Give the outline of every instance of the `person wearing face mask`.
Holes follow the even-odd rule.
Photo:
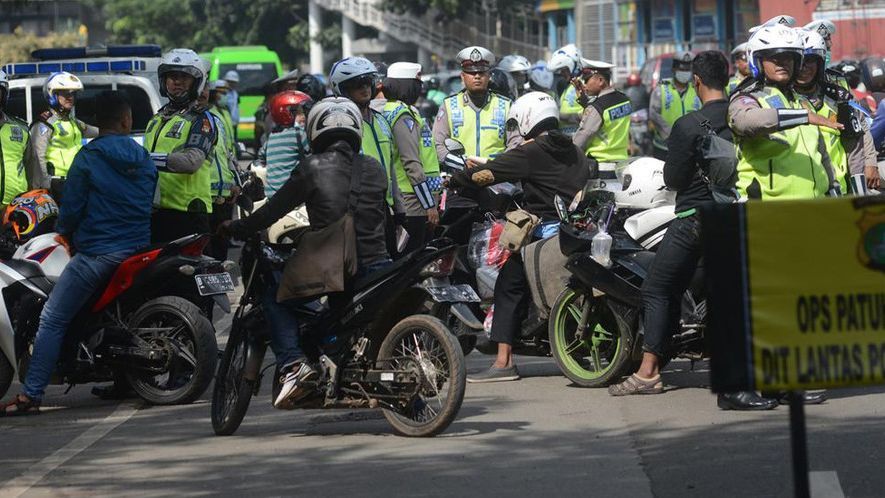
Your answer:
[[[629,97],[611,86],[613,64],[599,61],[585,60],[585,71],[580,78],[583,84],[581,101],[586,105],[580,125],[573,138],[574,144],[593,160],[597,160],[600,179],[605,180],[610,190],[621,191],[615,171],[616,162],[628,158],[630,116],[633,111],[631,102]]]
[[[726,96],[733,95],[739,85],[750,76],[749,65],[747,59],[746,51],[747,43],[741,43],[734,48],[731,53],[732,63],[735,68],[735,73],[730,79],[726,88]]]
[[[654,90],[650,98],[649,119],[653,134],[653,154],[655,158],[665,161],[667,156],[667,140],[673,125],[677,119],[690,112],[700,109],[701,103],[694,89],[690,84],[692,76],[691,67],[693,56],[691,52],[683,51],[674,54],[672,59],[673,79],[663,79]]]
[[[559,97],[560,129],[565,133],[571,135],[575,133],[584,109],[578,101],[578,88],[579,84],[575,79],[582,73],[583,65],[581,51],[572,43],[557,50],[547,63],[547,70],[554,74],[556,91]]]
[[[82,146],[82,139],[97,137],[98,129],[76,118],[75,106],[77,93],[83,90],[83,84],[77,76],[67,72],[57,72],[50,75],[43,84],[43,92],[49,107],[32,126],[26,173],[30,189],[50,189],[52,177],[65,177],[75,156]]]
[[[167,242],[195,233],[209,233],[209,216],[213,202],[211,183],[212,154],[218,136],[215,121],[206,106],[198,102],[208,81],[207,63],[190,49],[174,49],[163,55],[157,69],[161,95],[168,98],[169,102],[157,112],[149,122],[145,131],[144,144],[159,170],[158,194],[151,224],[151,238],[153,243]]]
[[[834,121],[841,117],[845,128],[841,130],[829,128],[821,128],[824,144],[831,161],[836,181],[842,194],[847,194],[850,172],[863,172],[865,163],[864,140],[873,140],[868,131],[864,131],[860,126],[862,116],[850,106],[852,94],[837,84],[827,80],[825,73],[825,55],[827,51],[823,37],[815,31],[808,31],[803,29],[799,32],[803,38],[804,48],[803,64],[796,78],[795,89],[806,98],[816,113],[829,120]]]

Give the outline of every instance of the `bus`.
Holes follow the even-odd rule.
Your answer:
[[[256,147],[259,137],[255,137],[255,113],[265,97],[263,91],[266,84],[282,75],[282,66],[278,55],[273,51],[262,45],[253,46],[226,46],[216,47],[204,57],[211,63],[210,80],[213,81],[222,78],[228,70],[236,70],[240,79],[237,91],[239,92],[239,113],[240,119],[237,128],[237,140]]]

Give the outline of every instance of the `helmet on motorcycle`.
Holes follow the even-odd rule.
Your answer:
[[[296,114],[300,111],[306,114],[309,113],[312,100],[308,95],[302,92],[292,90],[288,90],[276,94],[270,102],[269,109],[272,118],[275,124],[284,127],[289,127],[293,125],[295,121]]]
[[[311,147],[314,151],[321,152],[332,143],[338,140],[346,140],[353,148],[355,152],[360,150],[362,135],[362,116],[358,107],[349,99],[342,97],[328,97],[315,104],[309,113],[306,124],[308,137],[311,143]]]
[[[784,53],[792,55],[795,61],[793,79],[797,75],[803,59],[804,43],[799,31],[780,24],[772,26],[765,26],[754,32],[747,44],[748,60],[752,76],[757,79],[764,79],[764,72],[762,68],[762,58]]]
[[[844,60],[834,67],[835,69],[841,72],[845,77],[850,88],[857,88],[862,81],[863,76],[861,66],[859,62],[855,60]]]
[[[615,193],[615,200],[618,208],[641,209],[647,209],[675,202],[675,192],[667,190],[664,182],[663,171],[664,162],[651,157],[641,157],[631,160],[619,173],[622,185],[622,190]]]
[[[640,86],[641,84],[641,79],[639,75],[635,73],[631,73],[628,77],[626,83],[627,87]]]
[[[508,73],[500,69],[496,68],[491,70],[490,75],[489,90],[513,100],[517,98],[518,92],[516,83],[513,77]]]
[[[55,227],[55,221],[58,215],[58,206],[47,190],[37,189],[22,194],[13,199],[7,207],[3,215],[2,223],[4,228],[11,229],[18,239],[23,241],[37,235],[54,231]]]
[[[160,85],[160,94],[175,104],[180,105],[195,101],[202,93],[208,79],[207,63],[192,50],[188,49],[179,48],[171,50],[162,56],[158,68],[158,77]],[[166,77],[173,72],[178,72],[188,74],[194,78],[194,82],[186,93],[181,95],[169,95],[166,86]],[[229,82],[231,80],[225,77]]]
[[[0,70],[0,109],[5,109],[8,101],[9,91],[9,86],[8,77],[6,73],[2,70]]]
[[[60,104],[56,94],[59,92],[75,92],[82,91],[84,87],[80,79],[76,76],[64,71],[52,73],[44,82],[43,89],[44,96],[51,107],[55,108]]]
[[[519,98],[511,105],[507,121],[508,128],[516,128],[522,137],[533,138],[543,131],[558,128],[559,116],[559,104],[549,95],[542,92],[531,92]]]
[[[864,81],[868,91],[873,92],[885,92],[885,60],[880,57],[869,57],[861,62],[861,67]]]
[[[367,59],[362,57],[348,57],[337,62],[333,65],[329,75],[330,82],[332,89],[337,96],[345,95],[342,87],[342,83],[353,81],[364,78],[369,79],[374,88],[374,84],[378,76],[378,71],[374,64]]]
[[[300,91],[310,96],[313,102],[317,102],[326,97],[326,91],[325,84],[312,74],[305,74],[298,78],[296,86],[296,90]]]

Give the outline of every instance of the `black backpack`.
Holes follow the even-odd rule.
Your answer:
[[[737,154],[734,144],[730,141],[718,135],[717,130],[713,129],[709,121],[700,117],[698,113],[692,113],[699,125],[707,131],[700,141],[699,148],[702,157],[701,166],[701,172],[710,189],[712,197],[716,203],[735,203],[740,197],[736,189],[737,177]]]

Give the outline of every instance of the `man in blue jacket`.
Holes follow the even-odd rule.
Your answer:
[[[63,191],[64,203],[60,210],[57,227],[60,242],[72,247],[75,254],[64,270],[43,308],[23,391],[10,402],[0,405],[0,416],[39,413],[39,406],[58,359],[65,332],[73,318],[96,291],[106,284],[120,263],[138,250],[149,245],[151,210],[158,174],[148,152],[128,136],[132,125],[131,107],[120,92],[108,91],[98,95],[96,105],[99,136],[81,149],[73,160]]]

